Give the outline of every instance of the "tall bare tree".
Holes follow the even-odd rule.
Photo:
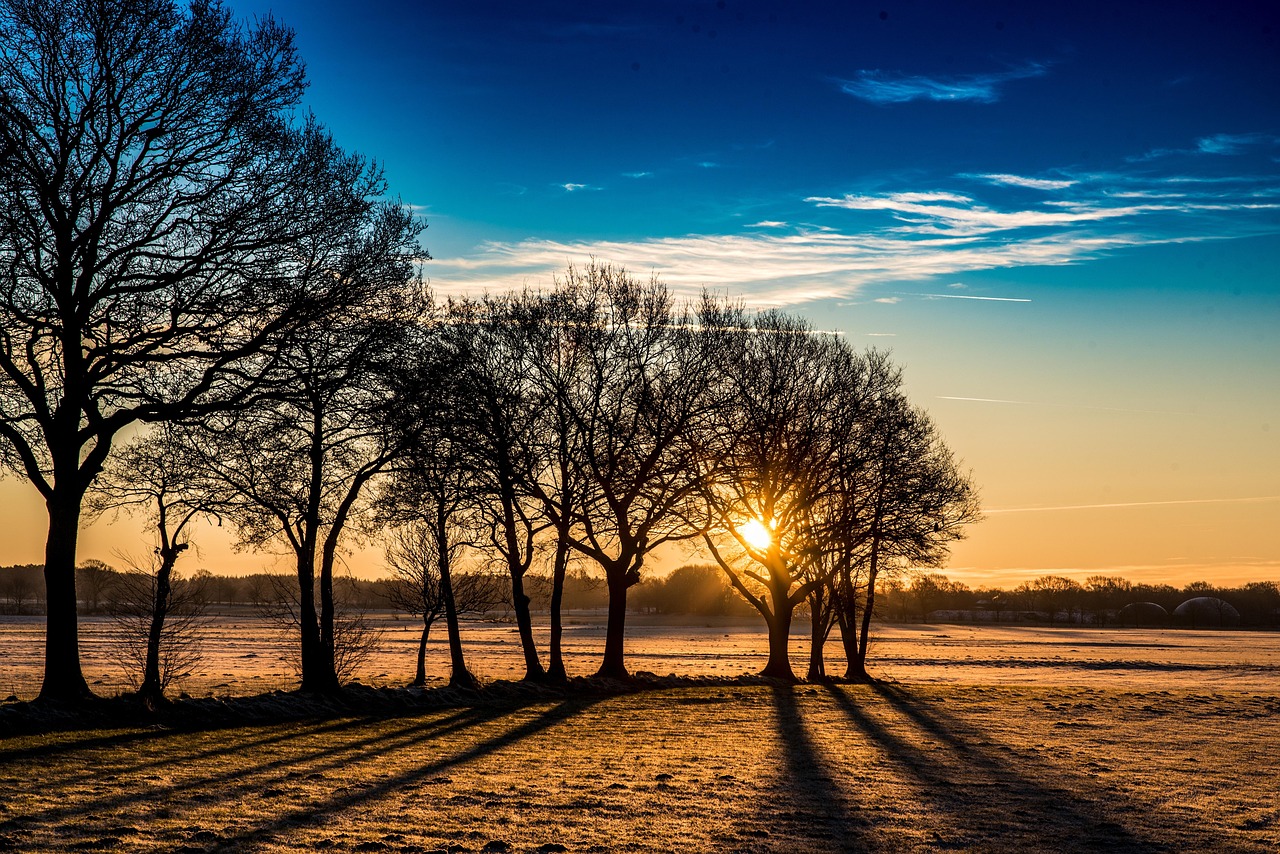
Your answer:
[[[415,677],[411,685],[420,687],[426,684],[426,651],[431,629],[445,612],[447,605],[438,551],[440,544],[432,526],[418,520],[396,528],[392,533],[385,547],[386,564],[391,574],[384,587],[387,598],[395,607],[422,619],[422,629],[417,649]],[[486,573],[473,572],[451,574],[454,607],[457,614],[482,614],[499,605],[503,600],[497,578]],[[449,561],[451,570],[455,562]]]
[[[823,562],[819,561],[821,524],[816,516],[832,483],[833,444],[839,440],[830,418],[834,386],[858,363],[839,358],[845,353],[832,337],[815,335],[804,321],[774,311],[749,319],[731,310],[721,325],[729,331],[723,365],[723,404],[701,428],[702,497],[710,520],[703,535],[706,546],[737,591],[763,615],[769,631],[769,657],[763,673],[780,679],[795,680],[788,653],[789,636],[795,609],[826,581]]]
[[[695,329],[696,318],[676,306],[669,291],[656,278],[643,283],[619,268],[594,263],[583,269],[569,268],[560,289],[583,302],[580,325],[575,331],[581,351],[581,365],[564,394],[565,411],[578,444],[568,462],[577,470],[572,480],[583,487],[582,502],[566,535],[573,549],[601,566],[610,593],[605,648],[599,676],[627,678],[624,654],[627,590],[639,582],[646,557],[659,546],[699,536],[693,525],[699,469],[692,429],[713,401],[716,353],[711,339]]]
[[[450,311],[443,321],[425,329],[397,372],[397,406],[387,412],[387,423],[405,445],[406,451],[396,462],[393,479],[385,486],[378,503],[381,521],[399,526],[420,525],[427,533],[435,560],[449,643],[452,686],[473,688],[480,684],[467,665],[461,636],[459,598],[454,589],[455,570],[463,554],[476,548],[479,538],[477,514],[479,491],[466,419],[458,416],[466,391],[467,347],[451,329]]]
[[[384,205],[375,209],[339,242],[313,248],[309,265],[326,275],[359,283],[361,297],[349,304],[350,313],[315,326],[280,350],[268,373],[269,391],[254,407],[204,422],[201,462],[206,477],[217,482],[225,495],[222,513],[236,523],[242,545],[285,544],[294,559],[298,581],[302,690],[336,692],[334,566],[345,536],[372,496],[371,484],[385,474],[410,445],[411,437],[393,428],[390,414],[399,404],[395,377],[427,308],[425,291],[413,272],[418,226],[400,206]]]
[[[0,356],[0,454],[5,464],[31,481],[44,498],[50,516],[45,561],[48,610],[42,699],[76,698],[90,695],[80,668],[74,567],[83,496],[106,462],[117,434],[134,423],[192,416],[245,402],[277,342],[298,325],[342,310],[350,282],[304,274],[306,242],[325,242],[367,211],[382,182],[364,163],[343,153],[314,122],[299,127],[288,119],[306,84],[290,32],[269,18],[243,27],[215,0],[181,9],[169,0],[1,0],[0,5]]]
[[[867,679],[866,661],[877,586],[883,572],[893,566],[934,567],[945,561],[951,543],[964,536],[964,527],[981,519],[977,491],[925,412],[910,405],[900,387],[901,375],[882,354],[871,358],[869,405],[863,408],[856,432],[857,444],[848,448],[839,468],[840,489],[835,492],[831,517],[837,524],[831,529],[841,558],[835,601],[848,663],[846,677],[853,679]]]
[[[543,462],[537,409],[540,399],[532,354],[519,324],[521,313],[515,298],[487,298],[477,303],[456,303],[443,329],[454,342],[452,346],[464,355],[462,374],[456,387],[462,392],[451,407],[458,432],[467,439],[458,446],[466,451],[473,478],[478,516],[486,531],[487,550],[497,555],[510,580],[512,606],[524,656],[526,681],[541,681],[547,678],[533,636],[530,598],[524,590],[524,579],[535,560],[537,535],[551,526],[542,512],[544,508],[532,484]]]
[[[532,431],[530,455],[534,468],[524,486],[537,502],[553,536],[551,547],[550,635],[547,677],[562,682],[568,679],[563,656],[563,603],[568,567],[574,556],[572,533],[586,496],[587,472],[579,463],[584,440],[583,423],[574,416],[579,387],[589,362],[588,345],[593,338],[592,328],[597,319],[597,306],[583,277],[572,275],[547,294],[522,293],[509,302],[511,328],[519,333],[531,380],[526,415],[528,429]]]

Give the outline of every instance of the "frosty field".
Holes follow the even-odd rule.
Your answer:
[[[150,726],[0,738],[0,850],[45,851],[773,851],[1273,851],[1280,847],[1280,763],[1274,745],[1280,741],[1280,638],[1273,634],[1005,628],[946,625],[887,627],[876,650],[879,684],[826,686],[717,683],[620,695],[583,691],[550,698],[485,702],[459,708],[181,731]],[[630,643],[633,669],[728,677],[758,669],[765,649],[758,629],[744,625],[646,626],[640,620]],[[210,672],[183,686],[193,694],[245,693],[287,686],[290,678],[263,632],[231,619],[215,628],[236,645],[211,660]],[[488,678],[509,678],[518,646],[506,625],[469,626],[474,669]],[[10,620],[0,634],[1,690],[29,694],[19,627]],[[410,640],[393,634],[365,681],[401,684],[411,664]],[[570,670],[587,673],[600,637],[592,620],[572,629]],[[803,672],[804,639],[796,637],[796,663]]]
[[[1196,690],[1210,687],[1268,691],[1280,689],[1280,634],[1262,632],[1057,628],[953,624],[900,624],[877,626],[868,667],[878,677],[912,683],[1029,684]],[[662,675],[731,676],[758,672],[768,659],[764,625],[747,619],[629,615],[627,631],[628,668]],[[245,695],[295,687],[297,681],[286,659],[298,642],[258,616],[214,616],[204,632],[205,663],[189,676],[176,681],[170,693]],[[42,671],[43,618],[0,616],[0,696],[35,697]],[[477,621],[463,623],[468,666],[483,679],[516,679],[523,673],[518,639],[513,624]],[[382,616],[373,621],[384,633],[379,650],[356,676],[367,685],[404,685],[412,678],[419,629],[413,621]],[[81,618],[81,649],[85,674],[96,693],[109,695],[128,689],[119,669],[111,660],[104,639],[111,625],[106,617]],[[566,618],[564,646],[569,675],[588,675],[596,670],[604,641],[604,616],[587,612]],[[428,677],[441,684],[449,673],[444,626],[434,628],[427,658]],[[790,650],[797,674],[803,675],[808,661],[808,623],[796,621]],[[838,637],[827,644],[827,673],[840,676],[845,664]],[[539,648],[546,650],[548,631],[545,619],[535,624]]]

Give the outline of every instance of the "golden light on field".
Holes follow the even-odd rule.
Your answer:
[[[773,536],[769,527],[759,520],[753,518],[738,527],[737,532],[746,543],[753,548],[760,551],[766,551],[773,541]]]

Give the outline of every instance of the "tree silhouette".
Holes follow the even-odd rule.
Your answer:
[[[3,0],[0,17],[0,251],[0,452],[6,465],[27,477],[44,498],[50,518],[44,566],[48,605],[43,699],[76,698],[90,694],[80,669],[74,567],[83,496],[108,459],[114,439],[131,424],[195,416],[247,402],[278,343],[301,324],[339,312],[347,303],[348,281],[300,274],[306,260],[299,244],[326,242],[369,209],[369,199],[381,191],[377,175],[340,151],[315,123],[293,126],[288,117],[303,91],[304,75],[289,32],[267,17],[250,28],[238,25],[218,2],[199,2],[182,12],[167,0]]]
[[[769,631],[769,656],[763,674],[793,681],[795,677],[787,653],[794,610],[827,578],[818,559],[820,522],[816,515],[832,482],[835,434],[829,421],[834,385],[842,378],[839,345],[828,336],[815,335],[804,321],[776,312],[765,312],[748,321],[740,311],[727,310],[720,318],[723,381],[720,405],[700,429],[701,495],[710,518],[703,541],[736,590],[762,614]]]
[[[422,619],[422,630],[417,649],[415,677],[411,685],[422,686],[426,683],[426,649],[432,627],[445,612],[447,604],[440,568],[439,541],[432,526],[419,520],[396,528],[391,534],[385,548],[386,565],[392,575],[385,583],[386,596],[393,606]],[[502,600],[498,579],[486,574],[472,572],[452,575],[452,589],[456,614],[482,614],[497,606]]]
[[[172,672],[164,672],[161,658],[172,651],[161,648],[167,639],[189,647],[188,619],[180,629],[166,628],[166,621],[173,606],[174,570],[178,558],[190,547],[190,525],[198,518],[216,513],[219,499],[194,461],[190,432],[168,422],[153,429],[151,433],[133,441],[109,460],[87,499],[92,510],[124,509],[145,514],[155,538],[154,563],[150,571],[136,571],[130,582],[127,613],[118,615],[132,626],[145,621],[140,659],[141,678],[138,683],[138,695],[151,707],[163,701],[164,689]],[[193,614],[192,608],[184,608],[184,618]]]
[[[409,348],[411,334],[425,313],[425,295],[412,273],[417,226],[399,205],[383,205],[370,211],[342,241],[315,247],[308,266],[323,275],[343,278],[359,285],[359,299],[351,299],[347,314],[312,328],[279,350],[264,379],[266,390],[255,406],[203,422],[199,454],[204,476],[217,482],[225,494],[221,512],[236,524],[241,544],[259,547],[283,542],[293,555],[299,587],[298,611],[303,691],[336,692],[334,567],[343,539],[371,496],[370,485],[406,453],[413,438],[393,428],[389,412],[399,406],[395,376]]]
[[[627,678],[624,654],[627,590],[640,581],[645,558],[660,545],[696,537],[700,531],[686,523],[693,516],[699,467],[691,430],[712,403],[716,357],[710,338],[693,329],[693,318],[675,308],[670,292],[655,279],[641,283],[621,269],[593,263],[584,269],[569,268],[560,289],[581,302],[581,324],[574,331],[582,362],[565,394],[565,411],[580,442],[569,462],[576,471],[571,480],[583,486],[582,503],[567,534],[571,547],[603,568],[609,593],[605,649],[598,676]]]

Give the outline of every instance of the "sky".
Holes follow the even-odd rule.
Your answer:
[[[928,410],[981,489],[986,516],[955,549],[944,573],[971,585],[1011,585],[1043,574],[1108,574],[1155,582],[1280,580],[1280,11],[1279,3],[720,2],[367,2],[228,0],[237,16],[273,15],[295,30],[311,83],[305,103],[342,144],[382,163],[392,191],[425,220],[426,273],[438,295],[548,286],[557,271],[593,258],[659,277],[682,295],[709,289],[756,306],[784,307],[862,347],[888,349],[903,367],[913,401]],[[0,563],[40,561],[44,521],[12,477],[0,487],[12,497]],[[141,538],[141,521],[127,518],[87,528],[79,553],[107,560]],[[273,564],[269,556],[231,553],[227,531],[202,532],[200,560],[214,571],[249,572]],[[377,574],[378,554],[366,550],[350,560],[360,574]]]

